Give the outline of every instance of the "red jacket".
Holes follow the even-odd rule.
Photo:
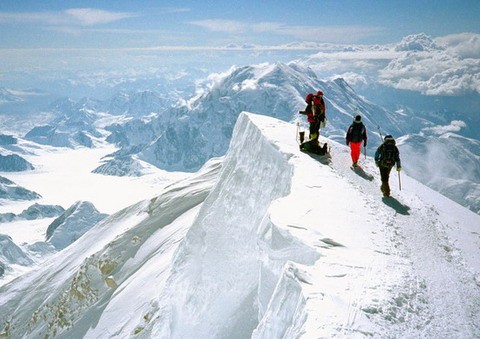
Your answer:
[[[305,112],[307,115],[308,122],[314,122],[316,121],[315,117],[320,117],[320,121],[323,121],[325,116],[326,106],[324,101],[322,97],[317,96],[313,96],[310,102],[307,101],[307,106],[305,110]]]

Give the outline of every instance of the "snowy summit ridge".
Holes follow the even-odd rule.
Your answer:
[[[404,190],[392,189],[393,198],[381,201],[375,166],[370,159],[362,159],[362,172],[350,170],[349,149],[325,138],[331,147],[332,159],[315,158],[300,152],[294,138],[296,126],[270,117],[241,113],[235,126],[230,146],[223,162],[213,159],[194,175],[165,188],[158,197],[140,202],[106,218],[41,267],[0,288],[0,334],[8,338],[53,336],[95,338],[124,337],[147,338],[301,338],[347,336],[392,338],[405,337],[474,337],[480,335],[480,271],[478,226],[480,217],[406,176],[402,177]]]

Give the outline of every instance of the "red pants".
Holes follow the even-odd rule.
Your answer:
[[[351,156],[352,160],[354,163],[358,162],[359,158],[361,154],[361,147],[362,143],[361,141],[359,142],[351,142],[349,143],[351,151]]]

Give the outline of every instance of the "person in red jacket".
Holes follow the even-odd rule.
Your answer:
[[[310,124],[309,129],[309,139],[314,140],[318,139],[319,135],[319,131],[321,126],[325,126],[326,121],[325,114],[325,103],[323,99],[323,92],[318,90],[317,95],[311,93],[307,94],[306,99],[307,106],[304,111],[301,111],[298,113],[307,115],[307,120]]]
[[[353,167],[357,167],[359,158],[360,158],[362,141],[365,148],[367,144],[367,134],[365,126],[361,120],[361,116],[357,115],[352,123],[349,127],[347,131],[346,138],[346,144],[350,146],[352,162],[353,162]]]
[[[325,127],[326,121],[326,106],[325,102],[323,98],[323,92],[318,90],[317,95],[313,97],[313,103],[312,107],[314,115],[315,118],[319,125],[319,129]]]

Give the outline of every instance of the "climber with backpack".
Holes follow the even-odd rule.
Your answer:
[[[300,114],[307,115],[307,120],[310,124],[309,129],[309,140],[304,142],[304,132],[300,132],[300,150],[320,155],[328,155],[328,147],[326,142],[323,146],[320,146],[319,139],[319,132],[321,124],[325,125],[326,120],[325,115],[325,104],[323,100],[323,92],[318,90],[317,95],[311,93],[307,94],[305,101],[308,104],[304,111],[299,111]]]
[[[346,138],[346,144],[350,146],[351,154],[351,158],[353,163],[352,167],[358,167],[358,161],[360,157],[362,141],[365,148],[367,145],[367,135],[366,128],[361,119],[361,115],[356,115],[355,119],[349,127],[347,131]]]
[[[313,107],[314,117],[315,117],[318,124],[318,128],[320,129],[325,127],[326,123],[326,106],[325,102],[323,98],[323,93],[320,89],[317,93],[313,98]]]
[[[380,171],[382,185],[381,186],[381,190],[385,198],[390,196],[389,177],[392,168],[395,164],[397,171],[401,171],[401,163],[398,149],[396,143],[394,139],[391,135],[386,135],[383,142],[377,149],[374,156],[375,162]]]
[[[323,99],[323,91],[318,91],[316,95],[308,93],[305,99],[305,101],[307,104],[306,108],[302,111],[298,111],[301,114],[307,115],[307,120],[310,124],[309,129],[309,139],[311,140],[318,139],[319,135],[320,128],[325,126],[326,122],[325,109],[326,105]]]
[[[306,96],[305,101],[307,104],[306,108],[303,111],[299,111],[300,114],[307,115],[307,120],[309,123],[309,139],[312,140],[317,139],[319,134],[319,126],[316,121],[314,114],[313,107],[313,102],[314,94],[310,93],[309,92]]]

